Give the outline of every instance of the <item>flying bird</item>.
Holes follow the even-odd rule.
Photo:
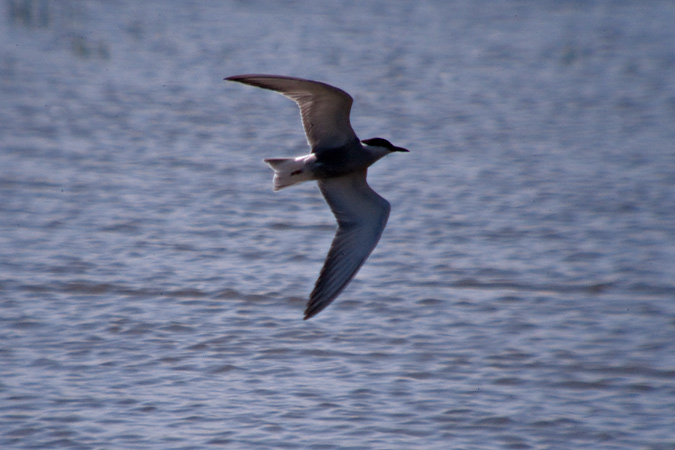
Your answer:
[[[263,160],[274,170],[273,187],[274,191],[305,181],[316,180],[321,192],[337,220],[338,228],[305,310],[304,320],[309,319],[327,307],[347,286],[376,246],[386,225],[390,211],[390,203],[370,188],[366,180],[368,167],[381,158],[393,152],[409,152],[403,148],[395,146],[385,139],[377,137],[361,141],[352,129],[349,116],[353,99],[349,94],[337,88],[321,82],[276,75],[249,74],[232,76],[224,79],[278,92],[298,104],[307,140],[311,150],[310,154],[294,158],[269,158]]]

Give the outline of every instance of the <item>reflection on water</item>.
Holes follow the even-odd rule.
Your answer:
[[[47,0],[6,0],[7,10],[7,17],[10,24],[28,27],[45,28],[49,27],[53,22],[53,13],[50,7],[50,2]]]
[[[6,0],[7,20],[10,25],[17,27],[24,27],[28,29],[39,29],[43,31],[51,31],[56,42],[69,47],[75,57],[86,59],[91,58],[110,59],[109,43],[101,39],[93,41],[91,39],[91,32],[86,30],[91,26],[84,9],[85,4],[78,2],[56,2],[52,0]]]

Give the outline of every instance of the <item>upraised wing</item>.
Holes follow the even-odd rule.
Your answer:
[[[305,313],[305,320],[317,314],[332,302],[350,282],[376,246],[386,225],[390,210],[390,204],[369,187],[366,180],[367,171],[363,170],[346,176],[325,179],[318,181],[319,188],[337,219],[338,228],[318,279],[312,292]]]
[[[349,118],[352,102],[351,96],[342,90],[324,83],[297,78],[273,75],[249,74],[229,77],[225,79],[275,91],[291,99],[297,103],[300,109],[302,121],[309,144],[313,152],[318,149],[339,147],[358,138],[351,127]]]

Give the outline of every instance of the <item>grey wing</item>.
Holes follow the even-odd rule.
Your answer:
[[[305,313],[305,320],[317,314],[332,302],[351,281],[377,244],[389,218],[390,204],[369,187],[366,181],[366,169],[359,172],[341,177],[324,179],[318,182],[321,191],[337,220],[338,228],[318,279],[312,292]]]
[[[352,97],[342,90],[324,83],[297,78],[272,75],[251,74],[227,77],[226,80],[234,81],[278,92],[296,102],[300,108],[301,116],[308,142],[313,151],[315,149],[339,147],[357,138],[351,126],[349,117],[352,103]]]

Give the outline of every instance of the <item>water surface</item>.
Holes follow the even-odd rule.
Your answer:
[[[0,445],[4,448],[148,449],[267,448],[675,449],[675,165],[675,9],[670,2],[346,2],[270,2],[56,2],[4,1],[0,31]],[[299,155],[307,151],[295,105],[278,95],[222,81],[225,76],[252,72],[287,74],[331,82],[354,95],[353,126],[361,138],[381,136],[413,152],[388,156],[370,170],[370,184],[392,203],[392,213],[381,242],[355,280],[335,303],[311,321],[302,321],[302,310],[334,233],[334,218],[311,183],[275,193],[263,157]]]

